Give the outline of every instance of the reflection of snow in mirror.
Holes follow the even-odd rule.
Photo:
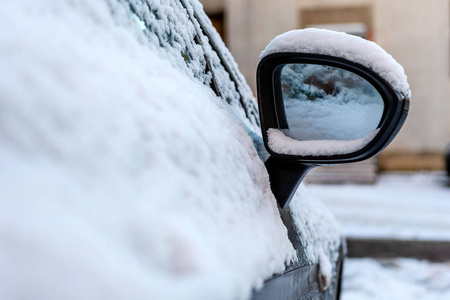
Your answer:
[[[379,129],[374,130],[366,135],[358,139],[348,140],[325,140],[303,141],[296,140],[284,134],[283,131],[272,128],[267,131],[269,148],[276,153],[281,154],[307,156],[325,156],[349,154],[360,150],[370,143],[378,133]]]
[[[328,66],[305,64],[289,64],[283,67],[281,74],[281,85],[286,115],[289,129],[284,130],[285,134],[295,139],[302,140],[348,140],[357,139],[366,135],[376,129],[381,119],[384,107],[383,99],[373,86],[360,76],[348,71]]]

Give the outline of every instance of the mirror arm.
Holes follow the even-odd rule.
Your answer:
[[[265,163],[266,168],[269,174],[271,189],[281,208],[285,209],[288,205],[300,184],[308,172],[318,165],[306,164],[295,162],[291,162],[278,159],[271,156]]]

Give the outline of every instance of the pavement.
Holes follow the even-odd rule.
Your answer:
[[[331,185],[309,184],[308,188],[332,210],[341,226],[342,233],[347,237],[348,257],[345,262],[343,272],[342,300],[381,300],[414,299],[421,300],[450,299],[450,188],[447,178],[443,172],[429,172],[425,173],[385,173],[380,175],[376,183],[372,185],[351,184]]]
[[[450,299],[450,263],[438,263],[408,258],[384,259],[360,258],[352,258],[345,261],[343,272],[343,283],[342,287],[341,300],[397,300],[401,299],[416,300],[445,300]]]
[[[335,185],[309,184],[308,189],[325,203],[334,213],[341,226],[341,230],[344,236],[351,239],[363,239],[421,241],[439,241],[450,242],[450,188],[447,184],[447,178],[443,172],[425,172],[421,173],[382,173],[374,185],[350,184]]]

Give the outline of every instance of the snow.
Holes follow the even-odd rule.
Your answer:
[[[332,210],[341,226],[342,232],[345,236],[355,238],[385,238],[405,240],[417,239],[422,240],[450,240],[450,188],[445,185],[445,177],[443,173],[427,172],[423,173],[382,173],[375,185],[346,184],[342,185],[324,185],[308,184],[308,190],[322,200],[328,208]]]
[[[280,35],[273,39],[261,53],[260,59],[277,52],[292,52],[316,54],[329,55],[346,59],[364,66],[372,70],[383,78],[397,91],[406,97],[411,98],[411,93],[403,67],[397,63],[395,59],[375,43],[356,36],[349,35],[349,34],[320,29],[308,28],[310,29],[293,30]]]
[[[336,270],[332,267],[337,263],[339,252],[339,248],[341,241],[341,235],[339,227],[333,215],[324,205],[321,200],[316,197],[306,188],[304,184],[301,184],[289,205],[289,209],[291,213],[294,223],[308,259],[312,263],[319,263],[320,271],[322,275],[323,287],[326,287],[336,275]]]
[[[321,156],[345,154],[353,153],[363,148],[372,141],[379,131],[379,129],[374,130],[361,138],[352,140],[314,140],[300,141],[287,136],[282,130],[271,128],[267,130],[268,140],[268,145],[273,152],[280,154],[308,156]]]
[[[214,44],[220,51],[222,60],[227,63],[234,78],[239,83],[236,88],[233,82],[226,88],[222,89],[222,97],[229,101],[229,99],[234,97],[239,98],[239,95],[229,95],[229,93],[234,91],[237,89],[242,97],[239,99],[240,105],[235,105],[235,103],[231,103],[234,112],[242,116],[242,111],[245,110],[245,117],[241,118],[241,119],[249,134],[253,136],[255,134],[259,136],[255,142],[258,142],[258,147],[260,146],[264,149],[262,138],[260,135],[259,116],[257,105],[253,93],[242,74],[238,70],[238,66],[231,53],[225,45],[220,36],[217,32],[209,18],[204,11],[202,4],[198,1],[190,1],[193,8],[189,13],[191,14],[195,11],[196,17],[206,26],[205,30],[207,30],[210,38]],[[209,43],[205,43],[205,52],[210,57],[214,70],[223,68],[221,61],[217,58]],[[222,81],[226,81],[229,76],[227,72],[222,72],[218,81],[220,85]],[[243,109],[236,109],[239,107]]]
[[[332,279],[333,273],[333,268],[331,264],[330,259],[321,251],[319,254],[319,283],[322,290],[325,291],[330,285]]]
[[[271,192],[267,173],[235,108],[216,96],[204,83],[210,76],[199,71],[203,66],[201,61],[175,61],[177,53],[155,47],[154,40],[128,12],[128,4],[121,1],[55,0],[24,1],[12,0],[2,2],[0,13],[0,198],[0,299],[245,299],[273,273],[280,272],[296,257],[279,216],[275,200]],[[318,221],[318,228],[302,229],[305,235],[317,233],[311,240],[325,248],[328,244],[319,229],[325,226]],[[182,11],[173,7],[161,6],[171,16]],[[184,33],[186,37],[195,33],[187,22]],[[307,246],[314,258],[314,245]],[[202,50],[192,45],[192,54]]]
[[[364,300],[368,299],[387,300],[407,299],[416,300],[433,300],[450,299],[450,263],[446,262],[442,263],[433,263],[423,260],[400,258],[385,260],[378,260],[366,258],[352,258],[345,261],[344,265],[342,293],[341,300]]]
[[[147,1],[129,0],[134,12],[134,18],[141,29],[146,26],[150,29],[143,29],[145,36],[151,40],[154,45],[160,45],[164,50],[161,55],[167,57],[177,68],[198,79],[204,84],[209,86],[213,79],[221,96],[229,104],[236,115],[247,128],[248,132],[259,131],[256,102],[249,87],[239,72],[233,72],[234,77],[241,82],[237,88],[229,74],[206,36],[202,33],[202,29],[196,18],[201,19],[203,24],[210,25],[205,28],[221,52],[226,63],[231,66],[233,70],[237,70],[237,65],[204,12],[201,5],[197,2],[165,0],[159,1],[148,1],[152,5],[147,5]]]

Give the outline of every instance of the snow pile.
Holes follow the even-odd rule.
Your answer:
[[[311,29],[293,30],[280,35],[271,41],[261,54],[260,59],[277,52],[297,52],[315,54],[329,55],[346,59],[364,66],[371,69],[382,77],[397,91],[410,99],[411,94],[405,73],[403,67],[397,63],[395,59],[375,43],[359,37],[323,29]]]
[[[244,299],[271,274],[283,271],[285,266],[295,255],[279,216],[266,171],[244,127],[226,104],[188,72],[182,72],[169,61],[170,57],[154,47],[146,34],[129,15],[128,4],[120,1],[56,0],[22,1],[8,0],[0,8],[0,150],[0,299]]]
[[[345,261],[343,279],[343,287],[341,299],[346,300],[364,300],[368,299],[387,300],[407,299],[418,300],[433,300],[450,299],[450,263],[432,263],[427,261],[421,260],[402,258],[383,260],[378,260],[365,258],[363,259],[348,259]]]
[[[317,197],[313,196],[303,184],[301,183],[289,206],[293,220],[308,259],[312,263],[319,263],[321,275],[320,282],[323,288],[327,287],[335,277],[336,270],[332,268],[336,263],[339,257],[339,249],[341,238],[338,224],[332,214],[322,203]]]
[[[358,139],[350,140],[316,140],[300,141],[287,136],[282,130],[272,128],[267,130],[268,140],[268,145],[273,152],[281,154],[307,156],[324,156],[348,154],[360,150],[370,143],[378,133],[380,129],[377,129]]]

